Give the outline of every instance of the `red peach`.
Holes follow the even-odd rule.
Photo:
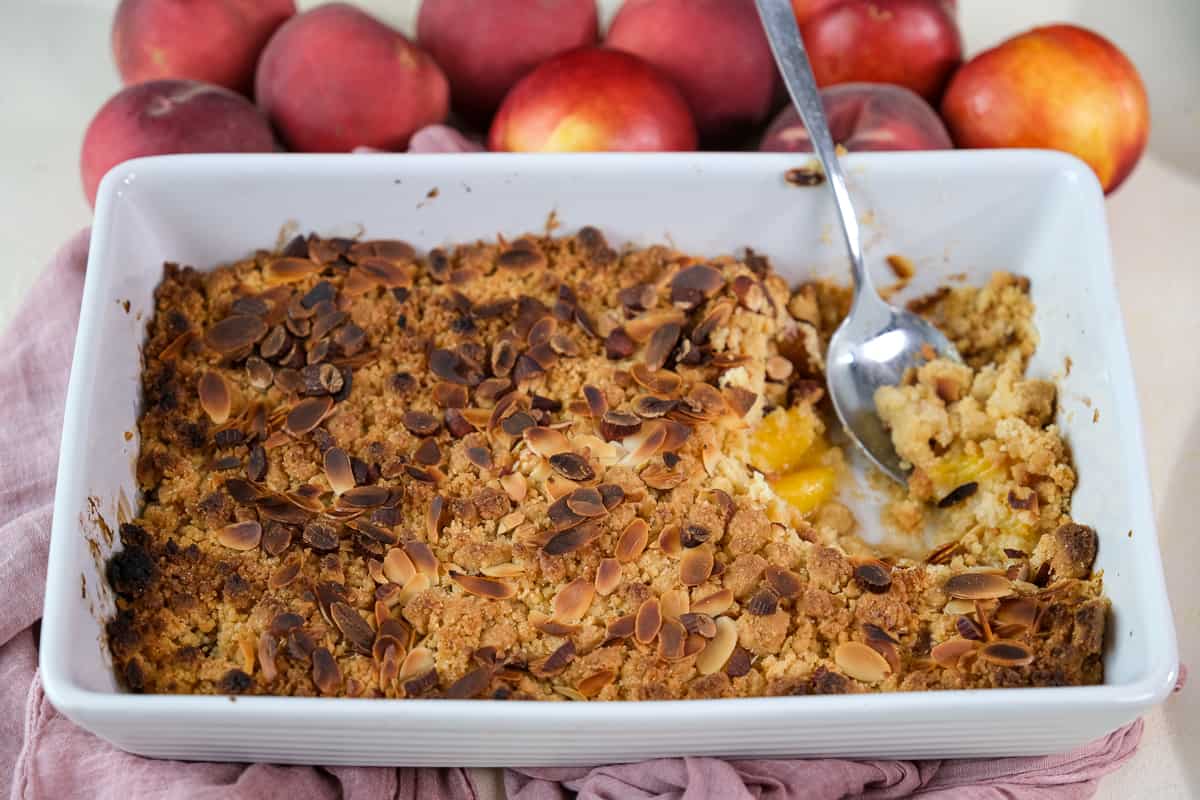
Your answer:
[[[802,27],[802,36],[819,86],[855,82],[892,83],[911,89],[933,104],[937,102],[952,72],[962,62],[962,41],[954,15],[941,0],[849,0],[811,17]]]
[[[634,55],[604,48],[582,48],[549,60],[517,83],[504,100],[491,126],[488,148],[498,151],[663,151],[696,149],[696,129],[687,105],[675,86],[655,68]]]
[[[219,85],[247,94],[252,90],[255,67],[260,53],[275,30],[295,12],[294,0],[211,0],[204,2],[189,0],[120,0],[112,28],[112,45],[117,68],[125,85],[163,78],[193,79]]]
[[[445,76],[434,61],[399,32],[357,8],[341,3],[331,3],[294,17],[280,28],[262,54],[256,74],[256,98],[290,148],[310,152],[345,152],[361,146],[390,150],[404,150],[412,134],[423,126],[443,121],[447,114],[449,89]]]
[[[772,109],[777,79],[776,66],[752,0],[627,0],[611,23],[605,45],[637,55],[662,71],[680,90],[689,105],[701,137],[710,142],[729,142],[766,120]]]
[[[1147,143],[1150,121],[1147,95],[1136,68],[1115,45],[1093,32],[1071,25],[1055,25],[1031,30],[976,56],[957,72],[948,88],[940,110],[958,146],[973,148],[1002,147],[1051,148],[1077,155],[1093,169],[1105,191],[1110,193],[1132,172]]]
[[[268,121],[246,98],[223,87],[187,80],[157,80],[124,88],[102,106],[88,126],[82,146],[81,169],[84,188],[89,204],[94,205],[97,187],[104,174],[117,164],[136,157],[177,153],[268,152],[276,150],[277,146]]]
[[[953,144],[937,113],[919,95],[902,87],[884,84],[844,84],[821,90],[822,100],[833,140],[851,151],[877,151],[953,149]],[[807,132],[794,107],[789,105],[771,123],[759,149],[765,151],[811,152],[813,148]]]
[[[547,59],[577,47],[594,44],[599,35],[595,0],[424,0],[421,5],[417,26],[419,45],[428,51],[445,72],[450,82],[453,108],[474,119],[485,119],[498,107],[508,90],[521,78]]]
[[[791,0],[793,11],[799,25],[802,25],[814,16],[828,8],[835,6],[846,0]]]

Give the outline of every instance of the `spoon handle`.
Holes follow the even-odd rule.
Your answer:
[[[846,185],[826,119],[821,97],[805,51],[791,3],[787,0],[756,0],[756,5],[773,53],[791,97],[804,124],[834,196],[851,262],[856,300],[869,293],[877,297],[864,265],[858,221]]]

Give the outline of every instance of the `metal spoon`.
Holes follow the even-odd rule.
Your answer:
[[[789,0],[755,0],[775,58],[792,99],[802,119],[834,197],[850,259],[855,291],[850,312],[832,337],[826,359],[827,385],[831,400],[847,434],[882,471],[900,483],[907,483],[907,473],[875,409],[874,396],[878,387],[899,384],[906,370],[927,361],[934,353],[959,361],[955,348],[934,326],[912,313],[889,305],[879,296],[864,265],[858,221],[834,147],[819,94]]]

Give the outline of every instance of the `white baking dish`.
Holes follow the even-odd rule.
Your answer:
[[[960,271],[979,281],[994,269],[1010,269],[1031,276],[1042,342],[1031,372],[1061,378],[1061,420],[1080,468],[1073,512],[1100,531],[1099,566],[1113,602],[1104,685],[1095,687],[634,703],[542,703],[129,695],[117,688],[103,644],[102,621],[113,609],[98,563],[112,550],[97,516],[113,529],[136,501],[133,471],[139,398],[139,347],[164,259],[208,268],[274,242],[282,225],[329,234],[404,238],[420,247],[544,228],[552,210],[565,230],[596,224],[615,243],[668,241],[691,252],[715,254],[752,246],[796,281],[815,272],[840,273],[844,262],[825,189],[791,187],[782,176],[800,160],[787,154],[520,156],[172,156],[128,162],[106,176],[99,193],[79,333],[67,402],[41,647],[42,677],[50,701],[70,718],[127,751],[170,758],[322,763],[472,765],[600,763],[672,754],[938,756],[1033,754],[1063,750],[1116,729],[1165,697],[1176,680],[1176,647],[1154,528],[1134,386],[1114,288],[1102,198],[1094,177],[1078,160],[1047,152],[999,151],[851,156],[848,161],[853,190],[867,226],[868,253],[876,267],[888,253],[905,253],[919,268],[915,291],[924,291]]]

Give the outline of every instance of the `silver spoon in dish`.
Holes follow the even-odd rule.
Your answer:
[[[826,357],[827,388],[837,414],[847,434],[882,471],[900,483],[907,483],[907,473],[876,411],[874,396],[879,387],[899,384],[906,370],[927,361],[933,353],[959,361],[956,349],[942,333],[919,316],[886,303],[876,291],[864,263],[858,222],[828,127],[821,99],[789,0],[755,0],[774,55],[792,99],[805,126],[834,197],[851,264],[855,292],[849,314],[833,335]]]

